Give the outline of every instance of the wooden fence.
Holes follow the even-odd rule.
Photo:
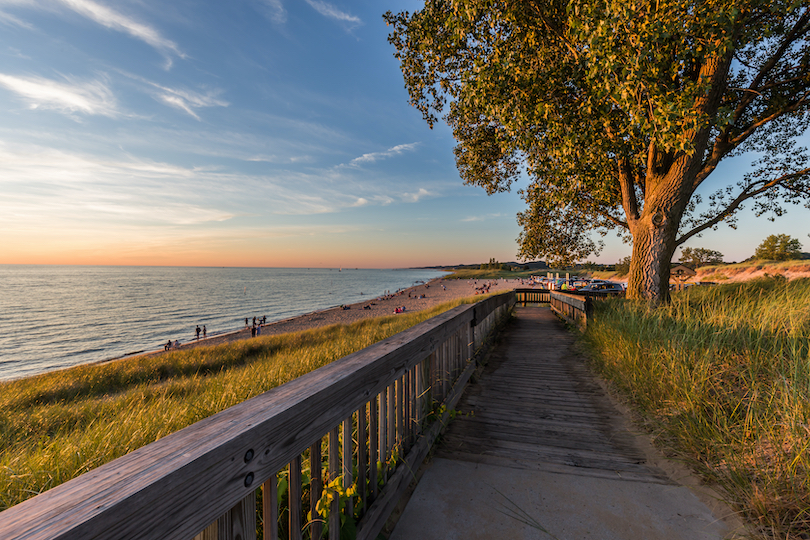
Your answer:
[[[585,331],[587,324],[587,318],[592,315],[593,309],[592,299],[586,296],[556,291],[551,291],[550,296],[550,301],[551,309],[557,313],[570,323],[577,326],[581,331]]]
[[[550,291],[546,289],[517,288],[515,289],[516,297],[516,303],[525,307],[528,304],[536,304],[541,303],[546,304],[550,303]]]
[[[5,540],[110,539],[252,540],[261,528],[264,539],[287,538],[297,540],[304,538],[338,538],[340,528],[356,526],[358,539],[375,539],[450,414],[475,367],[474,357],[499,319],[507,315],[516,301],[512,291],[469,305],[460,306],[369,347],[172,434],[0,513],[0,538]]]

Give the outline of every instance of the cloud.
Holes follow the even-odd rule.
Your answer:
[[[174,42],[162,36],[156,29],[136,21],[108,7],[89,0],[57,0],[58,2],[79,14],[105,27],[125,33],[150,45],[165,56],[167,69],[171,67],[172,61],[170,55],[175,55],[180,58],[186,57]]]
[[[491,219],[502,217],[505,215],[501,213],[492,213],[494,214],[489,214],[481,216],[472,216],[459,220],[462,222],[472,222],[485,221]]]
[[[17,94],[27,101],[32,109],[40,108],[49,109],[72,113],[79,112],[86,114],[114,117],[118,115],[115,98],[106,84],[98,80],[94,81],[78,82],[69,80],[65,83],[38,77],[19,77],[0,73],[0,85]]]
[[[284,24],[287,19],[287,13],[281,1],[282,0],[259,0],[260,7],[260,11],[262,11],[268,19],[277,24]]]
[[[363,24],[362,20],[358,17],[351,15],[340,10],[332,4],[319,0],[305,0],[309,5],[319,13],[325,17],[334,19],[342,23],[346,24],[351,28],[358,26]]]
[[[228,102],[218,99],[219,90],[214,91],[210,91],[205,94],[185,89],[167,87],[133,74],[121,71],[122,74],[132,79],[140,82],[148,86],[148,91],[154,99],[172,107],[182,110],[196,119],[201,120],[195,111],[195,109],[218,106],[225,107],[230,106]]]
[[[422,199],[429,196],[433,196],[434,194],[423,188],[420,188],[417,192],[413,193],[404,193],[402,196],[402,201],[414,203],[418,202]]]
[[[391,157],[403,154],[403,153],[413,151],[421,144],[417,142],[407,144],[399,145],[382,152],[368,153],[354,159],[350,163],[350,165],[357,165],[363,163],[371,163]]]
[[[170,106],[177,108],[184,111],[196,119],[200,120],[199,116],[194,112],[195,108],[218,106],[227,107],[229,103],[218,99],[212,94],[205,95],[185,90],[174,89],[160,86],[155,84],[154,86],[160,90],[154,96],[159,100]]]
[[[33,28],[33,26],[7,13],[0,11],[0,23],[11,26],[18,26],[29,30]]]

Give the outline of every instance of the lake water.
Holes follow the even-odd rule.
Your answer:
[[[271,322],[339,305],[358,302],[444,275],[436,270],[407,269],[403,270],[237,268],[139,267],[0,265],[0,380],[12,379],[70,366],[114,358],[135,352],[157,350],[169,339],[185,342],[194,338],[196,325],[206,325],[209,336],[244,328],[244,318],[265,317]]]

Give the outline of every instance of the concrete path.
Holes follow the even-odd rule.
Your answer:
[[[742,527],[727,508],[701,490],[690,489],[673,480],[673,471],[680,470],[656,454],[645,438],[629,429],[628,424],[572,349],[573,337],[547,308],[517,308],[517,321],[511,325],[478,382],[469,386],[459,405],[460,415],[454,419],[392,533],[390,540],[559,539],[646,539],[701,540],[732,538]]]

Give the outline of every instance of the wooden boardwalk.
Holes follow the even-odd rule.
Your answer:
[[[573,336],[548,308],[518,308],[518,317],[501,338],[504,344],[495,351],[478,382],[469,386],[457,409],[460,413],[451,423],[437,452],[437,457],[516,468],[662,483],[670,483],[664,473],[646,465],[644,455],[636,446],[624,420],[584,364],[582,358],[571,351]]]

